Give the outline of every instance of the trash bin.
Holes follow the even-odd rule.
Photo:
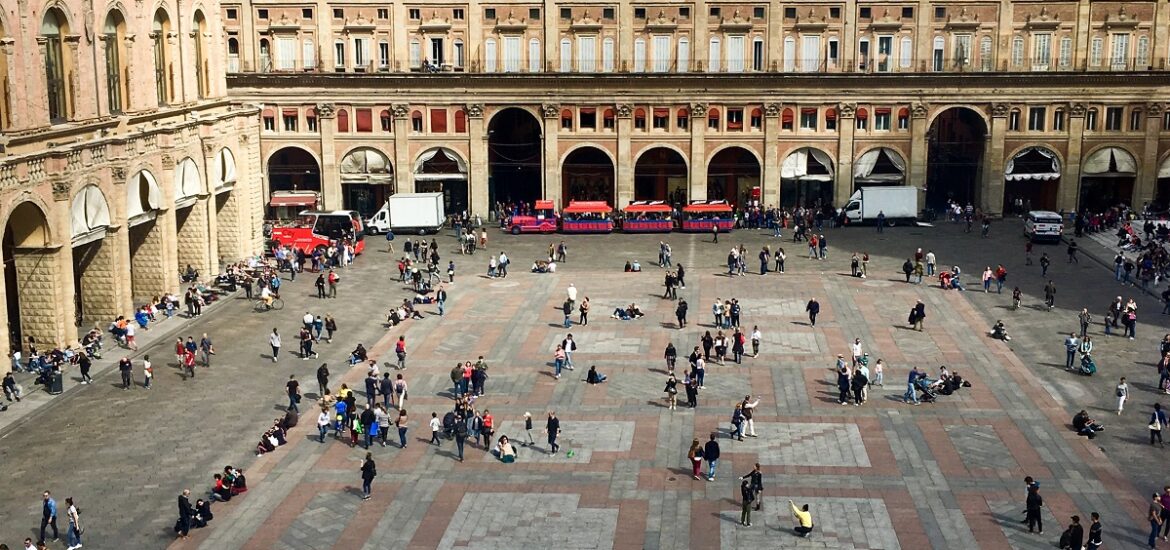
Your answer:
[[[63,374],[59,372],[51,374],[50,383],[47,389],[48,393],[52,395],[60,395],[63,391]]]

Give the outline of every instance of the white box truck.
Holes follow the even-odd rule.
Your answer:
[[[879,213],[884,215],[887,224],[904,223],[913,223],[917,220],[918,208],[918,188],[911,186],[859,187],[847,202],[844,208],[844,216],[849,224],[859,224],[863,223],[876,224]]]
[[[366,222],[369,232],[373,234],[383,234],[392,230],[397,233],[413,233],[424,234],[438,232],[445,224],[444,198],[442,193],[435,192],[431,193],[401,193],[390,196],[385,204]]]

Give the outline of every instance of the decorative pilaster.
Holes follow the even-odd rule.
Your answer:
[[[634,176],[635,168],[632,153],[632,106],[628,104],[618,104],[615,109],[617,114],[616,127],[617,136],[616,199],[615,209],[623,207],[635,199]]]
[[[984,148],[984,162],[982,176],[981,194],[976,205],[983,210],[984,214],[995,216],[1003,214],[1004,176],[1004,159],[1005,151],[1004,144],[1011,105],[1004,103],[992,103],[991,108],[991,126],[988,138]]]
[[[477,215],[487,221],[491,207],[489,203],[488,180],[488,138],[484,116],[484,104],[470,104],[465,107],[468,116],[469,154],[469,165],[468,182],[470,213],[473,217]]]
[[[415,188],[412,157],[409,151],[409,138],[411,130],[410,119],[410,107],[406,104],[396,104],[392,106],[394,151],[395,163],[395,193],[409,193],[414,192]]]
[[[705,139],[707,108],[707,103],[697,102],[690,105],[690,129],[691,141],[688,201],[707,200],[707,156]],[[705,11],[700,11],[699,14],[705,14]]]
[[[1143,205],[1153,200],[1157,190],[1157,175],[1160,167],[1158,162],[1159,142],[1159,133],[1161,129],[1164,108],[1163,104],[1155,102],[1145,104],[1144,139],[1144,146],[1142,152],[1141,166],[1135,186],[1133,199],[1131,204],[1135,207]]]
[[[854,157],[854,142],[856,105],[851,103],[843,103],[838,106],[838,133],[839,137],[837,167],[835,177],[833,197],[834,206],[843,206],[852,193],[852,164]]]
[[[760,184],[762,188],[761,204],[765,207],[769,207],[779,205],[781,180],[780,171],[779,144],[781,104],[777,103],[769,103],[764,105],[764,159]]]
[[[928,119],[929,108],[924,103],[916,103],[911,105],[911,122],[910,127],[911,139],[908,180],[907,184],[913,186],[921,191],[926,183],[927,177],[928,147],[928,134],[929,130]],[[917,194],[918,200],[917,211],[921,211],[925,202],[925,193],[921,192]]]
[[[560,105],[550,103],[541,105],[542,119],[543,151],[543,197],[548,200],[552,200],[554,204],[563,208],[561,193],[562,189],[560,171],[558,132],[558,119],[560,111]]]

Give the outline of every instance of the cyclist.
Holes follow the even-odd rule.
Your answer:
[[[261,291],[260,295],[260,299],[264,302],[266,309],[271,309],[275,296],[268,286],[265,286]]]

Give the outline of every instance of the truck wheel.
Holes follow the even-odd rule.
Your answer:
[[[519,235],[521,232],[519,226],[513,226],[510,231],[512,235]]]

